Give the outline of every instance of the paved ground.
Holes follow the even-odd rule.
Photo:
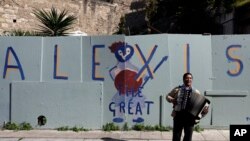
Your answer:
[[[45,130],[41,130],[21,131],[17,131],[3,130],[1,131],[0,132],[0,141],[164,141],[171,141],[172,136],[172,132],[146,131],[117,131],[107,132],[95,130],[96,131],[87,131],[79,132],[67,131]],[[193,141],[229,141],[229,130],[206,129],[205,130],[198,133],[199,132],[194,132],[193,137]]]

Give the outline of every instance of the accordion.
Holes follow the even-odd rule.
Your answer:
[[[210,101],[204,96],[200,94],[194,93],[193,92],[190,98],[190,103],[188,104],[190,104],[186,110],[195,117],[196,121],[194,122],[198,123],[202,117],[202,112],[205,107],[209,107],[210,105]]]

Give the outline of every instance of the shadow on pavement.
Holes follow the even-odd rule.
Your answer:
[[[125,141],[127,140],[118,139],[106,137],[102,138],[100,138],[104,141]]]

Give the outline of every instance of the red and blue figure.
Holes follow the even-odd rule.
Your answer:
[[[134,48],[126,43],[122,42],[115,42],[109,47],[110,51],[114,54],[118,62],[117,63],[114,67],[109,70],[110,76],[114,82],[115,87],[117,91],[115,95],[112,97],[112,101],[110,105],[114,105],[115,106],[113,114],[113,122],[119,123],[124,122],[124,116],[125,110],[128,111],[128,114],[133,115],[133,122],[139,123],[144,121],[144,120],[141,116],[143,111],[140,109],[145,107],[145,97],[142,93],[140,89],[140,88],[143,83],[143,79],[141,78],[137,79],[136,77],[138,74],[138,67],[131,63],[130,61],[132,57],[134,54]]]

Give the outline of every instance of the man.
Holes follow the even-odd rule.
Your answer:
[[[193,77],[191,73],[185,73],[183,76],[183,85],[176,87],[166,96],[166,100],[171,103],[173,103],[173,110],[172,115],[174,119],[173,126],[173,141],[180,141],[183,128],[184,130],[184,136],[183,141],[191,141],[192,139],[193,129],[196,122],[194,121],[196,120],[194,116],[187,111],[188,108],[190,104],[190,98],[192,94],[200,94],[200,92],[196,89],[192,87],[192,83]],[[206,115],[208,112],[208,107],[207,108],[206,106],[202,112],[202,116]]]

